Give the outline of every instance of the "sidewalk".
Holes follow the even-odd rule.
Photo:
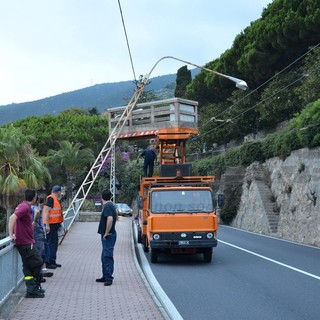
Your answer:
[[[168,319],[160,305],[153,297],[148,285],[142,279],[141,272],[136,259],[132,242],[132,222],[130,218],[120,217],[116,227],[118,236],[114,254],[115,264],[114,281],[112,286],[106,287],[101,283],[96,283],[95,279],[101,277],[101,247],[100,238],[97,232],[98,222],[78,222],[74,223],[58,250],[58,257],[57,262],[62,264],[62,268],[55,268],[53,277],[47,278],[42,287],[46,290],[44,299],[30,299],[22,298],[9,319],[15,320],[46,319],[52,320],[73,319],[79,320],[98,319]]]

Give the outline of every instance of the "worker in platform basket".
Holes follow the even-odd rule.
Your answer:
[[[157,157],[156,153],[153,146],[151,144],[148,149],[146,149],[141,153],[138,155],[137,162],[141,156],[144,157],[144,161],[143,170],[144,177],[151,177],[153,176],[154,164]]]

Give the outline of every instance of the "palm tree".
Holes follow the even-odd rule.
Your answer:
[[[35,151],[34,151],[29,143],[34,137],[24,135],[19,128],[15,128],[12,124],[7,126],[0,128],[0,194],[5,195],[13,195],[18,194],[27,188],[33,188],[38,189],[44,187],[46,181],[51,181],[51,177],[47,168],[43,163],[41,159]]]
[[[67,178],[67,199],[70,199],[72,196],[72,190],[75,183],[76,177],[89,163],[95,160],[92,149],[88,148],[81,149],[82,143],[75,143],[67,141],[63,141],[59,142],[60,150],[49,150],[48,155],[51,161],[58,163],[62,166],[65,171]]]
[[[0,205],[6,213],[7,218],[8,218],[19,200],[23,191],[28,188],[32,188],[39,189],[44,187],[46,181],[51,182],[51,177],[47,168],[43,163],[41,159],[35,151],[31,148],[30,141],[35,137],[24,135],[20,129],[16,128],[11,124],[0,128]],[[2,232],[5,230],[0,230]]]

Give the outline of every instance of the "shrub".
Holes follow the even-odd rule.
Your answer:
[[[291,122],[289,128],[273,134],[268,135],[267,138],[262,141],[253,142],[244,144],[240,147],[229,150],[226,153],[193,162],[193,171],[195,175],[206,175],[210,174],[218,176],[218,177],[222,175],[227,167],[236,166],[248,166],[255,161],[262,162],[270,158],[278,156],[284,159],[293,151],[305,147],[313,147],[320,146],[320,99],[315,104],[310,106],[311,110],[310,112],[304,111]]]
[[[257,161],[261,162],[265,161],[265,158],[264,153],[262,150],[262,143],[258,141],[259,142],[247,143],[245,144],[241,147],[240,152],[240,156],[239,165],[247,166],[251,164],[252,162]]]
[[[220,217],[223,223],[229,225],[235,217],[237,214],[238,208],[240,203],[242,191],[242,186],[240,185],[238,186],[231,186],[225,189],[224,192],[225,199],[225,203],[220,213]]]
[[[301,113],[290,121],[289,125],[289,129],[296,130],[296,134],[299,142],[299,146],[312,148],[320,145],[320,99],[313,103],[308,105]]]

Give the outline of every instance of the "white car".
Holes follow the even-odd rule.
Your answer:
[[[127,204],[123,203],[115,203],[115,205],[118,215],[125,216],[132,216],[132,213],[133,211]]]

